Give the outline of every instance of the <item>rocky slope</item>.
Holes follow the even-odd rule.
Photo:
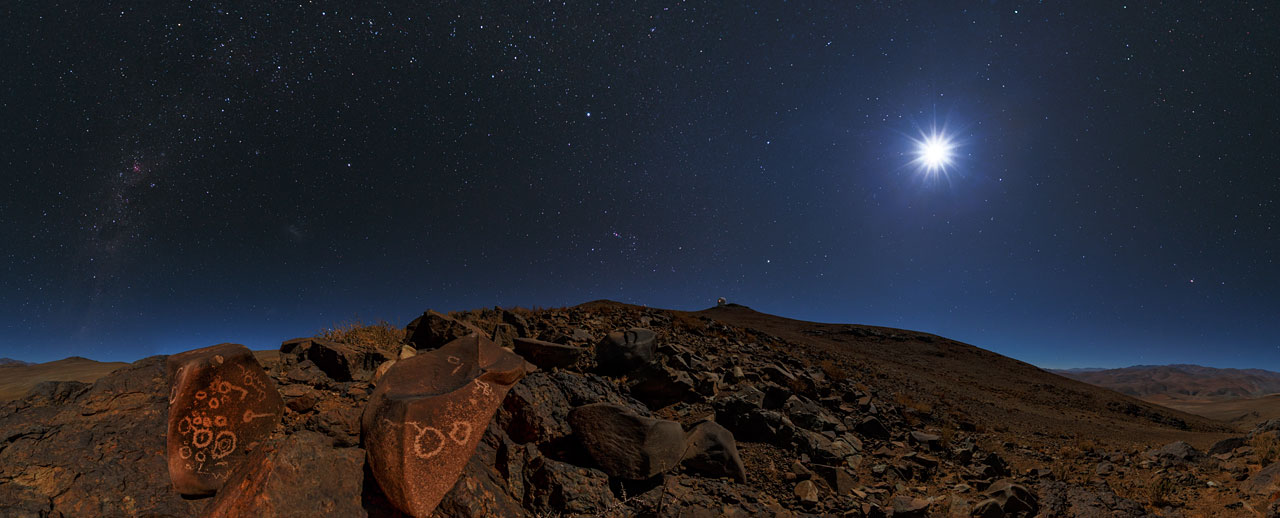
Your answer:
[[[480,310],[448,315],[425,315],[403,334],[405,343],[307,339],[285,341],[278,360],[264,365],[284,401],[283,417],[270,438],[257,445],[213,498],[185,499],[175,492],[166,469],[165,438],[170,386],[163,356],[141,360],[92,384],[50,381],[0,408],[0,516],[402,516],[367,463],[370,422],[360,422],[371,396],[404,379],[395,366],[476,331],[539,366],[511,386],[432,516],[1206,516],[1255,516],[1268,510],[1278,471],[1275,424],[1236,438],[1219,424],[1057,376],[1020,362],[940,337],[895,329],[793,321],[731,306],[690,313],[598,302],[570,308],[530,311]]]

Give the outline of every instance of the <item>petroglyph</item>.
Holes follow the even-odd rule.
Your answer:
[[[250,447],[270,434],[282,414],[282,403],[272,381],[266,375],[246,347],[232,344],[225,344],[172,356],[169,360],[172,386],[169,411],[168,452],[170,477],[178,491],[187,495],[205,495],[216,491]]]
[[[408,422],[407,424],[411,425],[419,431],[414,438],[412,446],[413,451],[416,456],[421,459],[428,459],[437,455],[442,451],[445,445],[445,436],[439,429],[429,426],[423,426],[419,423],[415,422]],[[434,448],[427,449],[423,446],[434,442]],[[429,431],[432,435],[426,435]]]

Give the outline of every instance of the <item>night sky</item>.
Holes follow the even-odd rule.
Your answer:
[[[845,2],[456,3],[314,2],[240,7],[219,3],[18,1],[4,7],[0,27],[0,356],[43,362],[73,355],[125,361],[230,341],[265,350],[347,319],[386,320],[402,325],[427,308],[453,310],[495,306],[558,307],[602,298],[688,311],[710,307],[720,295],[765,312],[807,320],[883,325],[937,333],[1045,367],[1181,363],[1280,370],[1280,24],[1273,2],[1039,5],[935,3],[854,6]],[[925,167],[920,141],[942,140],[937,167]]]

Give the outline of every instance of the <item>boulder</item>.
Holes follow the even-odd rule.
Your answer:
[[[560,344],[527,338],[515,338],[513,342],[515,352],[540,368],[546,369],[557,368],[565,368],[575,364],[587,354],[588,350],[584,348]]]
[[[853,428],[856,432],[866,437],[875,439],[886,440],[890,439],[890,431],[877,417],[866,417]]]
[[[436,349],[457,339],[473,334],[489,339],[488,334],[470,324],[432,310],[429,310],[406,326],[406,341],[420,351]]]
[[[513,353],[475,333],[410,358],[397,361],[382,378],[369,400],[361,419],[369,469],[388,500],[401,511],[416,517],[429,516],[458,479],[508,390],[535,367]]]
[[[687,373],[655,362],[633,371],[634,381],[628,386],[628,390],[632,396],[646,404],[650,408],[659,409],[681,401],[689,402],[698,401],[702,399],[691,376]]]
[[[1184,441],[1176,441],[1156,449],[1148,450],[1144,455],[1155,460],[1163,465],[1194,463],[1205,460],[1205,455]]]
[[[316,432],[300,431],[291,435],[265,443],[254,451],[230,476],[226,483],[202,514],[203,518],[314,516],[360,516],[363,512],[361,497],[363,485],[363,451],[357,448],[333,448],[329,438]]]
[[[610,489],[607,475],[599,470],[581,467],[550,459],[544,456],[538,456],[530,461],[526,469],[527,473],[526,477],[530,507],[541,516],[572,515],[600,516],[616,504],[617,500]]]
[[[633,480],[644,480],[667,471],[679,464],[685,449],[685,434],[679,423],[640,416],[623,406],[606,403],[596,403],[575,408],[569,414],[568,419],[575,433],[581,440],[583,446],[604,472],[614,477]]]
[[[544,444],[571,434],[572,430],[567,423],[567,418],[571,405],[563,392],[548,372],[540,371],[531,374],[512,388],[503,402],[503,406],[509,417],[506,430],[511,439],[519,443],[531,443]]]
[[[974,507],[973,516],[985,518],[1024,517],[1035,516],[1039,511],[1038,496],[1029,489],[1010,480],[1004,479],[991,484],[982,494],[986,499],[979,502]]]
[[[685,437],[685,450],[681,463],[692,470],[718,477],[728,477],[740,483],[746,483],[745,468],[736,446],[736,442],[731,432],[713,421],[701,421],[694,424]]]
[[[1208,454],[1213,455],[1229,453],[1240,447],[1248,445],[1248,440],[1244,437],[1231,437],[1215,442],[1208,450]]]
[[[936,451],[942,449],[941,438],[938,434],[933,434],[920,431],[911,431],[909,435],[911,442],[917,445],[925,447],[927,449]]]
[[[1280,462],[1273,462],[1250,476],[1240,484],[1240,488],[1245,492],[1256,495],[1270,495],[1280,488],[1280,471]]]
[[[808,505],[813,505],[819,503],[819,495],[817,487],[811,480],[803,480],[796,485],[793,491],[796,498],[802,503]]]
[[[309,361],[332,381],[347,382],[355,380],[366,381],[371,378],[379,365],[386,361],[394,359],[389,353],[368,348],[358,348],[319,338],[299,338],[283,342],[280,348],[282,364],[288,369],[305,361]]]
[[[596,345],[596,360],[600,370],[607,374],[624,374],[654,361],[656,354],[656,335],[653,331],[642,328],[632,328],[625,331],[617,331],[610,333]]]
[[[249,349],[240,344],[221,344],[169,356],[166,366],[170,383],[166,454],[170,477],[175,489],[183,495],[194,496],[210,495],[217,491],[236,467],[259,442],[267,438],[280,422],[283,412],[283,403],[273,380],[268,377]]]

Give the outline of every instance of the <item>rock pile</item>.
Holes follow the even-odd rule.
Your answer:
[[[67,382],[41,385],[25,399],[0,406],[0,516],[434,516],[439,518],[493,516],[956,516],[960,517],[1141,516],[1218,492],[1212,484],[1237,484],[1260,502],[1280,488],[1279,463],[1261,466],[1259,447],[1280,425],[1221,441],[1205,453],[1183,442],[1118,452],[1076,446],[1073,438],[1046,435],[1031,442],[994,431],[995,425],[914,402],[910,386],[878,385],[875,370],[773,335],[679,312],[606,304],[545,311],[483,310],[446,314],[428,311],[407,327],[404,342],[371,346],[312,337],[285,341],[278,361],[260,367],[244,347],[221,345],[169,357],[146,359],[91,386]],[[858,328],[860,334],[894,343],[903,335]],[[1244,508],[1238,497],[1224,503],[1227,510]],[[101,489],[127,487],[127,495]]]

